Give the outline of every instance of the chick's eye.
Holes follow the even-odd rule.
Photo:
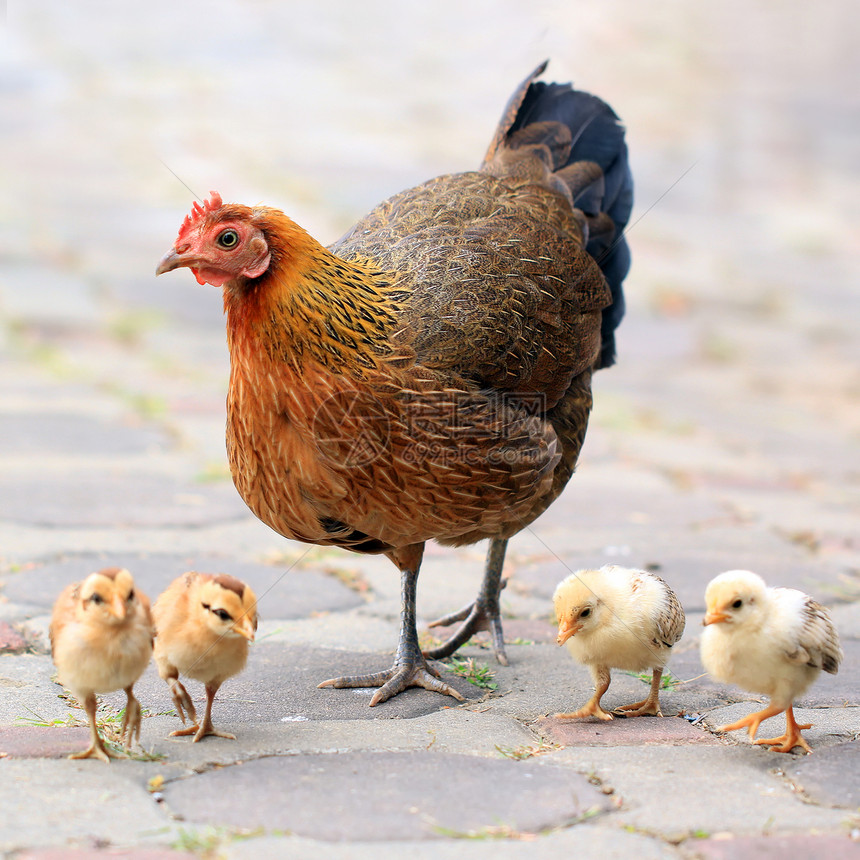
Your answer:
[[[135,592],[133,588],[129,593],[128,598],[127,596],[127,601],[129,601],[133,600],[135,596]]]
[[[226,622],[232,620],[230,614],[223,609],[217,609],[211,611],[221,620]]]
[[[226,249],[231,249],[237,246],[239,242],[239,235],[234,229],[226,229],[216,239],[217,244]]]
[[[732,604],[732,608],[737,609],[741,608],[744,602],[740,599],[736,599]]]
[[[100,594],[94,593],[90,599],[94,604],[102,604],[104,601]]]
[[[589,608],[585,608],[580,614],[580,618],[584,618],[589,616],[591,613],[591,609]]]

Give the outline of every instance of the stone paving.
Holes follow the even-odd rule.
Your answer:
[[[0,98],[0,584],[0,855],[23,858],[95,857],[370,858],[405,849],[414,858],[558,857],[706,858],[860,856],[860,529],[860,295],[857,291],[860,182],[854,8],[844,0],[822,8],[799,3],[647,4],[610,0],[598,7],[551,3],[311,4],[254,2],[103,4],[12,3],[1,5]],[[634,255],[618,365],[596,379],[596,407],[578,472],[558,503],[511,542],[503,604],[511,666],[498,667],[481,636],[459,652],[482,686],[443,667],[465,702],[414,689],[371,710],[368,691],[317,689],[332,674],[387,667],[398,629],[398,577],[388,561],[286,542],[252,517],[234,491],[226,469],[223,434],[227,362],[219,295],[184,274],[152,277],[195,193],[281,206],[323,241],[332,241],[373,204],[404,186],[478,162],[510,89],[546,55],[553,79],[573,80],[609,99],[627,123],[638,193],[630,239]],[[226,571],[249,582],[260,597],[261,625],[246,671],[222,687],[213,722],[238,740],[168,738],[178,723],[166,688],[151,666],[135,689],[145,710],[140,751],[110,765],[64,758],[87,743],[82,714],[59,695],[46,637],[50,607],[63,585],[105,565],[126,565],[151,599],[185,570]],[[758,708],[759,698],[708,679],[697,656],[705,584],[721,569],[755,569],[771,583],[803,588],[831,606],[846,654],[840,675],[822,677],[797,705],[813,755],[780,755],[711,729]],[[665,717],[576,723],[552,718],[588,698],[590,676],[553,643],[551,591],[572,570],[610,562],[652,567],[676,588],[689,617],[662,700]],[[419,584],[419,621],[428,643],[427,621],[471,600],[480,580],[484,548],[430,548]],[[612,706],[645,694],[640,679],[617,672],[604,702]],[[106,727],[124,697],[103,696]]]

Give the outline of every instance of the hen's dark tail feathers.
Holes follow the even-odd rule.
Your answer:
[[[631,212],[633,201],[633,185],[623,127],[611,107],[597,97],[574,89],[568,84],[546,83],[535,80],[547,67],[544,62],[521,85],[511,98],[487,154],[486,161],[490,160],[499,148],[546,147],[552,162],[553,178],[559,187],[586,216],[589,228],[586,248],[599,265],[611,290],[612,304],[603,310],[600,367],[610,366],[615,360],[615,331],[624,314],[623,281],[630,267],[630,252],[623,233]],[[559,127],[557,122],[570,131],[570,142]]]

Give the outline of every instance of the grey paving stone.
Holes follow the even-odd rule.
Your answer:
[[[248,511],[231,484],[200,483],[167,475],[141,472],[138,468],[125,469],[123,475],[112,472],[96,473],[92,470],[65,472],[61,475],[36,475],[11,479],[0,475],[0,519],[14,523],[51,527],[130,527],[193,527],[235,520],[248,516]]]
[[[682,718],[672,717],[623,718],[619,717],[607,722],[592,719],[563,720],[551,717],[535,722],[532,727],[543,736],[554,742],[567,746],[578,745],[590,746],[603,745],[613,746],[655,744],[719,744],[718,740],[708,732],[692,725]]]
[[[66,757],[71,753],[79,752],[87,748],[90,737],[89,729],[85,727],[54,726],[50,727],[24,726],[4,727],[0,726],[0,757],[23,758],[57,758]]]
[[[829,860],[855,860],[860,854],[860,845],[849,836],[822,835],[797,835],[788,837],[768,836],[743,836],[731,838],[705,839],[685,843],[684,847],[695,860],[786,860],[820,860],[825,857]]]
[[[37,453],[56,455],[88,455],[107,456],[138,453],[169,448],[170,440],[164,432],[153,426],[132,426],[99,420],[90,416],[56,412],[0,414],[0,436],[4,441],[4,455],[27,455]]]
[[[295,860],[317,860],[323,856],[332,860],[375,860],[385,855],[399,856],[406,854],[415,860],[485,860],[491,854],[494,860],[557,860],[560,856],[609,860],[628,860],[631,856],[643,860],[680,860],[682,855],[678,849],[656,838],[611,827],[602,827],[585,824],[548,833],[535,838],[515,833],[508,839],[441,839],[421,842],[409,841],[332,843],[292,836],[270,836],[230,842],[222,849],[229,860],[279,860],[285,856]]]
[[[332,841],[428,839],[446,835],[491,832],[499,827],[532,833],[572,823],[586,814],[610,810],[611,802],[582,776],[550,766],[475,757],[425,753],[371,753],[347,752],[335,755],[272,757],[225,768],[166,784],[164,792],[168,809],[188,821],[251,828],[262,826],[289,830],[297,835]],[[326,798],[324,803],[315,803],[312,798]]]
[[[857,810],[860,806],[860,781],[857,776],[860,771],[860,743],[855,739],[848,743],[839,744],[820,750],[796,763],[791,763],[786,769],[787,774],[814,802]],[[856,727],[860,733],[860,719]]]
[[[812,827],[824,832],[841,832],[846,819],[846,811],[827,809],[805,803],[785,780],[775,774],[776,767],[786,764],[785,757],[746,745],[697,745],[680,746],[657,745],[602,747],[568,747],[552,755],[553,763],[573,765],[580,773],[592,773],[613,790],[622,807],[614,817],[620,826],[629,826],[673,841],[680,841],[698,832],[715,833],[728,830],[736,834],[760,835],[765,828],[775,834],[806,832]]]
[[[49,611],[59,593],[68,583],[82,579],[95,570],[109,566],[127,567],[132,573],[139,588],[154,602],[164,589],[177,577],[190,570],[212,573],[228,573],[239,578],[252,587],[258,599],[258,610],[262,617],[281,619],[305,618],[316,612],[345,610],[365,604],[362,596],[332,576],[307,568],[289,570],[281,566],[255,564],[226,557],[202,553],[187,555],[117,553],[108,555],[87,554],[68,556],[62,560],[35,564],[26,570],[4,574],[0,591],[9,601]]]
[[[144,779],[140,778],[132,762],[114,762],[108,765],[98,761],[17,760],[8,758],[0,760],[0,850],[11,851],[19,848],[97,842],[124,845],[131,843],[143,845],[156,834],[168,831],[169,821],[147,792]]]

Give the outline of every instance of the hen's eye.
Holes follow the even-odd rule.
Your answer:
[[[732,608],[737,609],[741,608],[744,602],[740,599],[736,599],[732,604]]]
[[[217,243],[222,247],[226,249],[231,249],[237,246],[239,242],[239,235],[234,229],[226,229],[217,238]]]
[[[223,609],[217,609],[211,611],[221,620],[226,622],[232,620],[230,614]]]

